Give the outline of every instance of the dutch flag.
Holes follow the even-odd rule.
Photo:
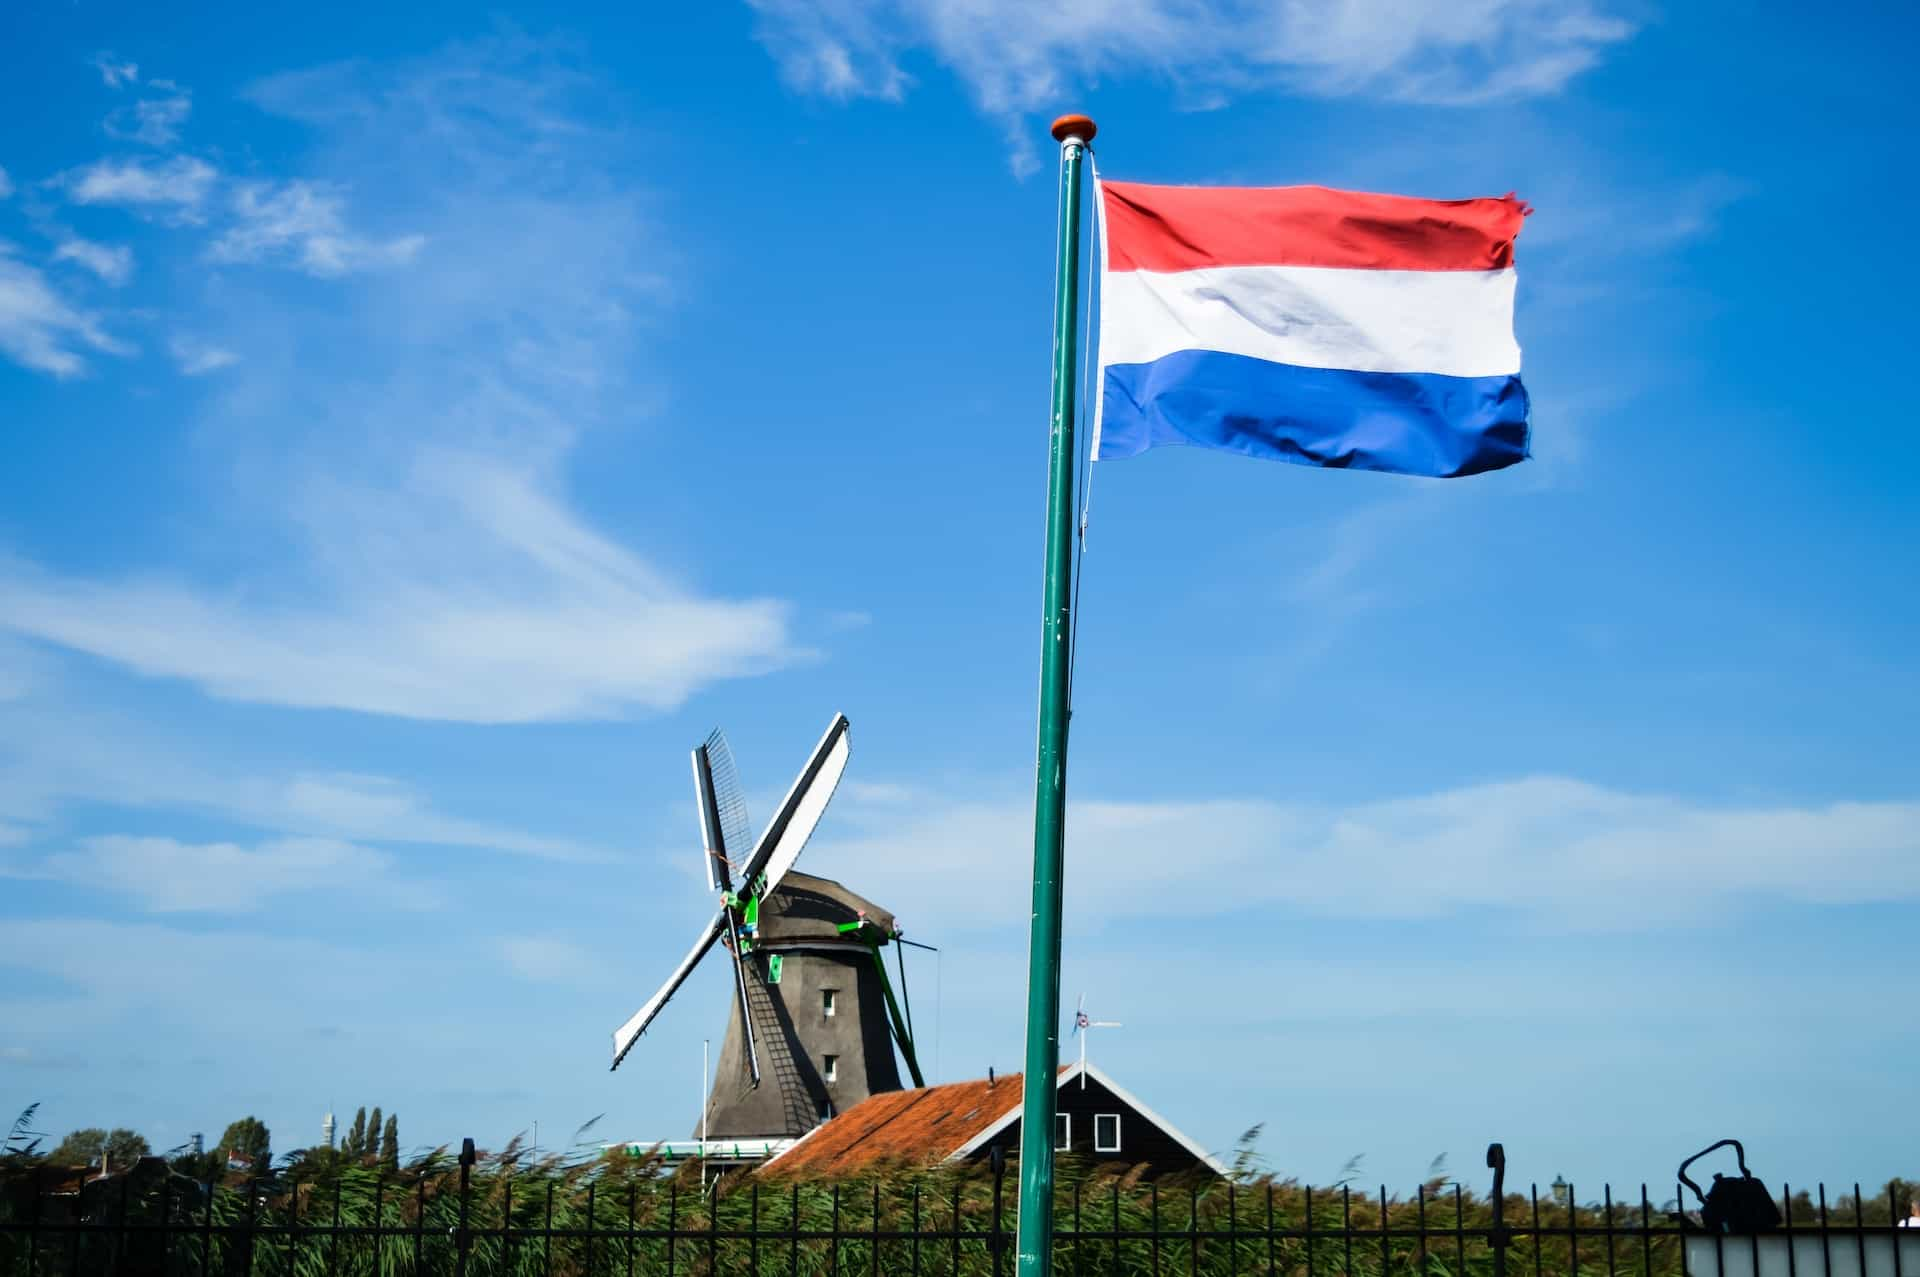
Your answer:
[[[1094,452],[1101,459],[1131,456],[1160,445],[1194,445],[1309,465],[1449,477],[1503,468],[1528,457],[1530,412],[1513,331],[1513,245],[1528,209],[1515,198],[1438,201],[1310,187],[1217,188],[1098,182],[1103,261]]]

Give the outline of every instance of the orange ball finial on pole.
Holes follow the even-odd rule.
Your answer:
[[[1067,114],[1056,119],[1051,126],[1051,134],[1056,141],[1064,143],[1069,137],[1077,137],[1083,142],[1090,143],[1097,132],[1097,126],[1091,118],[1083,114]]]

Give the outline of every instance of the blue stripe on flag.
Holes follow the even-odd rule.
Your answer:
[[[1353,468],[1437,477],[1460,476],[1502,468],[1527,458],[1529,399],[1518,375],[1467,377],[1413,373],[1384,373],[1303,367],[1212,351],[1180,351],[1149,363],[1108,366],[1104,373],[1100,459],[1137,455],[1154,446],[1191,445],[1329,468]]]

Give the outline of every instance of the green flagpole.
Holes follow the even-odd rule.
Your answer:
[[[1066,115],[1053,122],[1051,134],[1061,145],[1057,272],[1043,605],[1033,882],[1028,985],[1027,1030],[1019,1170],[1017,1265],[1018,1277],[1045,1277],[1051,1270],[1054,1151],[1059,1013],[1064,817],[1071,641],[1071,554],[1074,482],[1074,428],[1082,168],[1096,125],[1084,115]]]

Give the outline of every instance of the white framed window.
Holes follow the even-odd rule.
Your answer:
[[[825,1017],[832,1018],[837,1015],[837,989],[822,989],[822,1012]]]
[[[838,1055],[828,1054],[823,1057],[823,1076],[825,1081],[831,1083],[837,1081]]]
[[[1064,1113],[1056,1113],[1055,1151],[1068,1151],[1071,1147],[1071,1115]]]
[[[1102,1153],[1117,1152],[1121,1151],[1121,1115],[1117,1113],[1101,1113],[1094,1116],[1094,1150]]]

